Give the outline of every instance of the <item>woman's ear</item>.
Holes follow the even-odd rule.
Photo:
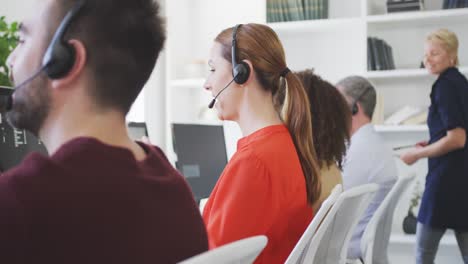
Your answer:
[[[247,81],[243,84],[247,84],[253,80],[256,80],[256,72],[254,70],[252,62],[249,60],[243,60],[243,62],[245,62],[248,66],[250,70],[249,71],[249,75]]]
[[[449,57],[451,66],[456,66],[457,55],[456,52],[449,52],[448,55],[449,53]]]

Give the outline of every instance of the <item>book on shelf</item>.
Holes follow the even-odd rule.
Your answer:
[[[287,16],[284,12],[282,5],[283,5],[283,0],[267,0],[267,22],[271,23],[272,22],[277,22],[286,21],[288,20]]]
[[[276,5],[276,0],[268,0],[266,1],[267,21],[268,23],[277,22],[278,20],[276,14],[276,8],[275,3]]]
[[[312,20],[317,19],[319,18],[318,13],[319,15],[319,1],[322,1],[320,0],[305,0],[303,1],[304,5],[304,11],[305,19],[308,20]]]
[[[304,4],[305,0],[295,0],[297,8],[298,8],[298,12],[300,12],[300,20],[306,20],[305,6]]]
[[[462,8],[468,7],[468,0],[444,0],[442,8],[445,9]]]
[[[313,13],[314,11],[312,3],[315,0],[304,0],[304,5],[303,7],[305,20],[310,20],[314,18],[314,14]]]
[[[383,124],[384,120],[384,101],[383,97],[379,91],[376,91],[376,103],[373,115],[372,116],[372,124],[376,125],[380,125]]]
[[[390,64],[389,46],[385,41],[381,40],[382,41],[381,46],[382,44],[382,49],[383,55],[382,53],[383,61],[383,65],[385,70],[391,69]]]
[[[372,56],[371,56],[374,62],[371,64],[375,67],[374,68],[370,70],[383,70],[383,67],[381,61],[381,56],[379,55],[378,42],[376,38],[372,38],[371,36],[370,40],[371,44]]]
[[[278,22],[296,21],[305,20],[322,19],[328,17],[328,7],[329,5],[328,0],[267,0],[266,7],[267,23]]]
[[[329,8],[328,4],[329,6],[328,0],[323,0],[322,3],[321,15],[320,18],[323,19],[327,19],[328,17],[328,12]]]
[[[389,116],[384,122],[385,125],[410,125],[423,124],[426,122],[427,116],[427,112],[420,108],[411,106],[404,106]]]
[[[371,38],[368,37],[367,40],[367,67],[369,71],[371,70],[375,70],[376,68],[375,64],[375,60],[373,50],[372,44],[373,45]]]
[[[387,0],[387,11],[388,13],[397,12],[412,11],[416,11],[423,10],[424,8],[424,4],[423,0]]]
[[[281,21],[292,21],[292,16],[290,12],[293,10],[291,9],[290,11],[289,6],[288,0],[278,0],[279,2],[279,6],[280,10],[279,12],[281,15]]]
[[[444,0],[443,2],[442,9],[448,9],[449,7],[448,8],[449,4],[449,0]]]
[[[395,64],[393,56],[393,52],[391,46],[384,40],[372,37],[368,37],[367,42],[368,46],[367,49],[367,56],[368,60],[367,64],[370,71],[377,70],[377,71],[382,70],[390,70],[395,69]]]
[[[296,21],[305,20],[304,7],[302,3],[304,1],[300,0],[284,0],[288,6],[289,14],[291,15],[291,19],[292,21]]]
[[[395,69],[396,67],[394,60],[393,51],[392,47],[389,44],[388,47],[389,57],[390,69]]]
[[[402,122],[402,125],[417,125],[426,124],[427,122],[428,111],[426,110],[427,111],[423,111],[409,118]]]

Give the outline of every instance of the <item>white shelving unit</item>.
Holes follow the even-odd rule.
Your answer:
[[[423,77],[428,77],[429,73],[424,69],[395,69],[397,70],[393,70],[371,71],[367,71],[364,76],[370,79],[379,79],[398,78],[402,78]]]
[[[468,10],[463,8],[459,9],[438,10],[426,11],[400,12],[396,13],[379,15],[370,15],[366,17],[367,23],[371,25],[391,25],[395,26],[397,24],[401,25],[414,27],[416,26],[437,25],[449,23],[453,23],[454,21],[461,22],[465,22],[468,17]]]
[[[428,33],[440,28],[448,28],[458,35],[460,43],[459,53],[462,73],[468,74],[468,32],[466,28],[468,21],[468,9],[441,10],[443,0],[425,0],[427,10],[418,12],[406,12],[385,14],[385,0],[363,0],[346,3],[359,6],[358,8],[342,11],[340,17],[332,17],[327,20],[275,23],[269,24],[279,35],[285,47],[289,67],[294,70],[301,70],[305,68],[314,68],[316,73],[333,83],[348,75],[362,75],[370,79],[384,99],[384,116],[388,116],[405,105],[415,106],[424,109],[430,105],[429,93],[436,76],[431,75],[424,69],[419,68],[424,53],[423,48],[425,37]],[[429,138],[427,125],[397,126],[386,126],[380,125],[375,127],[390,147],[409,145]],[[396,69],[387,71],[367,71],[367,37],[377,37],[383,39],[393,47]],[[413,252],[416,237],[402,235],[401,224],[409,206],[411,195],[411,189],[404,196],[395,213],[393,231],[391,242],[411,249],[404,261],[394,263],[407,263],[414,262]],[[416,173],[423,187],[427,171],[427,158],[410,167],[405,165],[396,157],[397,166],[400,174]],[[442,239],[442,245],[455,249],[456,245],[453,235]],[[457,263],[449,256],[443,259],[443,263]]]
[[[430,103],[429,94],[435,78],[419,67],[423,57],[423,48],[425,36],[436,29],[444,27],[453,31],[458,35],[460,43],[460,70],[468,75],[468,32],[465,27],[468,23],[468,9],[441,10],[443,0],[425,0],[426,11],[386,14],[386,0],[329,0],[329,19],[323,20],[273,23],[269,24],[277,33],[281,40],[285,49],[288,67],[294,71],[312,68],[323,78],[333,83],[348,75],[361,75],[370,79],[384,99],[384,115],[387,116],[406,105],[427,108]],[[208,104],[211,99],[202,88],[203,80],[195,76],[187,76],[184,66],[188,62],[208,58],[208,52],[213,39],[221,30],[239,23],[253,22],[266,23],[266,0],[256,1],[243,0],[231,1],[206,0],[202,1],[183,0],[175,1],[166,0],[168,11],[169,38],[168,45],[168,63],[167,122],[178,121],[182,119],[194,122],[202,122],[195,116],[179,116],[182,112],[197,113]],[[388,71],[367,71],[367,37],[377,37],[386,41],[393,49],[396,70]],[[412,144],[429,138],[427,125],[415,126],[378,126],[376,127],[390,147]],[[396,159],[400,175],[415,172],[423,184],[427,168],[426,160],[420,161],[410,168]],[[394,234],[402,234],[401,223],[408,207],[410,194],[406,193],[397,209],[394,220]],[[392,235],[392,243],[403,243],[414,244],[414,238],[400,237]],[[235,140],[231,140],[232,149],[235,149]],[[169,137],[168,144],[170,150],[172,146]],[[454,263],[449,260],[443,263]],[[415,261],[409,257],[410,262]]]
[[[365,73],[365,77],[374,80],[382,79],[399,78],[434,78],[432,79],[436,78],[432,76],[424,69],[397,69],[395,70],[372,71],[368,71]],[[468,67],[460,67],[459,69],[461,73],[468,74]]]

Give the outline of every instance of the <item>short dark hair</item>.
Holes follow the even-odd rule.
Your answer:
[[[89,91],[100,107],[106,107],[114,108],[126,114],[149,78],[155,66],[157,59],[166,39],[165,24],[159,13],[160,6],[153,0],[86,0],[84,7],[71,25],[66,35],[66,39],[76,38],[84,43],[87,51],[87,66],[91,69],[96,87],[90,87]],[[61,20],[78,0],[55,0],[58,15],[54,28],[58,26]]]
[[[312,122],[313,140],[318,159],[321,167],[335,164],[342,170],[343,160],[350,140],[351,120],[351,113],[347,101],[339,91],[330,83],[324,80],[319,76],[315,74],[313,70],[309,69],[295,73],[302,82],[308,96],[310,103],[310,110],[313,117]]]

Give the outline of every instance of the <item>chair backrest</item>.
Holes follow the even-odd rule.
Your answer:
[[[201,200],[200,198],[199,207],[201,214],[203,214],[204,208],[206,204],[207,203],[209,198],[202,198]]]
[[[306,263],[331,264],[345,264],[346,261],[348,245],[354,230],[361,216],[369,204],[378,188],[378,184],[367,184],[352,188],[340,194],[335,204],[331,209],[327,216],[317,230],[309,245],[309,249],[305,255],[303,262]]]
[[[395,208],[403,192],[412,184],[410,184],[416,177],[415,173],[410,175],[400,176],[395,184],[380,205],[370,220],[362,236],[360,245],[364,263],[381,264],[389,264],[387,251],[392,225],[393,216]]]
[[[257,257],[265,247],[268,241],[267,237],[263,235],[259,235],[239,240],[219,247],[200,254],[178,263],[181,264],[243,264],[252,264]]]
[[[330,209],[335,203],[342,192],[342,186],[343,185],[339,184],[334,187],[329,196],[322,204],[319,209],[316,213],[313,219],[301,237],[286,261],[285,264],[298,264],[303,263],[303,259],[309,248],[309,245],[313,236],[316,232],[318,228],[327,216]]]

